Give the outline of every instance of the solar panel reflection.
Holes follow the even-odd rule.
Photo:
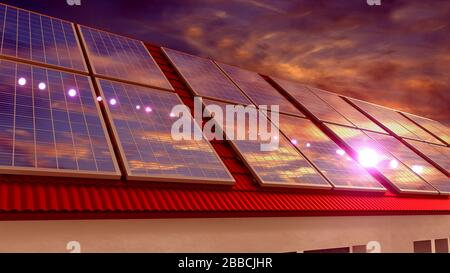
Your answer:
[[[202,58],[166,48],[164,48],[164,51],[170,60],[184,79],[189,85],[195,94],[199,96],[218,99],[233,102],[239,104],[247,105],[252,104],[242,93],[220,70],[211,60]]]
[[[119,173],[117,164],[113,158],[112,147],[106,135],[106,130],[99,114],[99,110],[89,78],[85,76],[57,71],[8,61],[0,61],[0,172],[7,173],[32,173],[50,175],[90,176],[101,178],[119,178]]]
[[[237,85],[242,90],[258,105],[279,105],[279,111],[281,112],[293,114],[299,116],[304,116],[294,105],[275,89],[257,73],[226,64],[216,62],[218,66],[222,68],[223,70]]]
[[[257,139],[251,140],[249,122],[238,122],[236,114],[233,118],[235,126],[231,130],[235,132],[241,130],[246,133],[245,139],[232,139],[231,142],[234,147],[241,156],[257,178],[259,183],[264,186],[280,186],[291,187],[314,188],[323,188],[328,189],[332,187],[316,170],[289,142],[289,141],[280,134],[278,148],[268,151],[263,151],[260,144],[270,142],[263,139],[258,135]],[[208,106],[213,105],[219,105],[224,113],[226,104],[221,102],[205,99],[204,104]],[[247,118],[255,118],[253,113],[249,111]],[[226,123],[220,126],[226,132],[227,128]],[[270,128],[269,122],[267,127]]]
[[[337,111],[358,128],[363,129],[370,130],[383,133],[387,133],[385,131],[356,109],[352,106],[346,102],[340,97],[336,94],[321,90],[321,89],[311,87],[312,92],[313,92]]]
[[[379,142],[385,148],[397,158],[408,166],[415,173],[423,178],[432,185],[438,190],[442,193],[449,194],[450,192],[450,178],[445,175],[412,151],[398,140],[390,136],[373,133],[368,132],[367,134],[372,138]]]
[[[175,140],[172,134],[172,126],[178,118],[175,114],[171,112],[173,107],[183,103],[176,93],[105,80],[98,80],[108,111],[108,116],[112,124],[125,165],[128,179],[170,182],[214,183],[233,184],[234,180],[218,156],[205,138],[200,140],[188,139]],[[191,115],[188,123],[194,123]]]
[[[366,171],[359,163],[355,161],[347,154],[315,125],[309,120],[284,115],[280,115],[280,130],[285,133],[292,143],[322,172],[336,188],[370,190],[379,191],[383,191],[386,189]]]
[[[390,154],[387,148],[373,140],[360,130],[331,124],[326,125],[338,136],[344,141],[357,153],[359,162],[364,166],[368,168],[372,168],[377,170],[385,177],[386,177],[393,187],[397,189],[401,193],[413,193],[434,194],[438,193],[431,185],[417,175],[400,160]]]
[[[295,99],[299,103],[312,113],[315,117],[321,120],[343,125],[351,126],[355,126],[351,123],[333,108],[310,91],[308,87],[299,83],[294,82],[280,79],[274,79],[276,83],[277,83]]]
[[[5,5],[0,3],[0,49],[1,55],[67,68],[82,71],[87,71],[82,55],[82,52],[75,34],[74,28],[72,23]]]
[[[103,31],[83,26],[79,27],[85,43],[89,59],[93,67],[94,73],[98,75],[140,84],[171,90],[173,89],[142,42],[140,41]]]

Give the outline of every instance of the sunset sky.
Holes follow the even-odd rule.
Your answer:
[[[81,6],[69,6],[65,0],[17,0],[3,2],[46,14],[133,37],[145,41],[236,65],[266,74],[295,80],[339,93],[432,118],[450,125],[450,1],[392,0],[381,0],[381,6],[368,6],[365,0],[304,0],[300,1],[226,0],[208,0],[198,1],[182,0],[148,1],[81,0]]]

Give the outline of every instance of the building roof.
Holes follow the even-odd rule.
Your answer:
[[[260,187],[250,172],[227,141],[213,140],[212,145],[236,181],[235,185],[227,186],[146,182],[129,182],[125,180],[104,180],[29,176],[25,175],[0,175],[0,219],[8,220],[27,219],[66,219],[117,218],[190,217],[236,217],[259,216],[325,216],[348,215],[405,215],[428,214],[450,214],[450,201],[448,196],[426,196],[407,194],[399,195],[387,186],[387,192],[329,191],[298,189],[277,189]],[[158,46],[147,44],[148,49],[170,83],[186,105],[192,107],[193,103],[192,93]]]
[[[379,173],[371,172],[382,191],[346,189],[334,186],[333,190],[264,187],[231,141],[223,140],[211,140],[211,148],[222,162],[227,176],[231,175],[235,183],[212,184],[198,183],[174,183],[129,180],[123,166],[119,169],[121,158],[112,164],[105,164],[103,174],[110,174],[104,179],[53,177],[51,172],[48,176],[34,176],[27,174],[0,174],[0,220],[45,219],[151,218],[190,217],[305,216],[377,215],[450,214],[450,204],[449,195],[435,189],[423,180],[436,194],[432,195],[402,192],[386,179],[381,178]],[[440,183],[432,184],[439,186],[449,174],[445,166],[448,162],[437,149],[449,151],[445,130],[439,123],[426,120],[426,126],[419,126],[423,119],[410,120],[407,114],[383,110],[383,115],[376,119],[359,108],[379,106],[359,106],[359,102],[319,90],[305,89],[310,96],[298,98],[289,83],[247,71],[240,79],[253,95],[249,101],[259,97],[257,89],[253,89],[251,80],[261,81],[259,87],[270,91],[272,87],[280,91],[273,98],[291,105],[291,115],[303,118],[327,134],[331,141],[351,152],[353,147],[330,131],[333,121],[326,119],[335,116],[334,123],[345,122],[354,130],[375,128],[394,141],[393,135],[413,152],[414,156],[429,163],[435,171],[429,177],[438,179]],[[149,53],[155,62],[145,64],[145,69],[158,76],[150,79],[140,77],[140,67],[122,66],[120,59],[106,65],[101,58],[96,59],[96,63],[78,63],[76,68],[57,60],[52,63],[41,63],[37,60],[0,55],[0,60],[5,59],[18,64],[28,64],[88,77],[107,80],[115,80],[114,76],[107,75],[113,65],[121,78],[133,69],[133,75],[142,82],[135,82],[136,85],[151,87],[155,83],[164,85],[160,89],[176,92],[181,99],[192,111],[196,92],[179,71],[162,48],[151,44],[144,44],[148,51],[137,51],[142,42],[135,40],[128,46],[134,46],[132,60],[138,62]],[[83,31],[89,32],[92,37],[108,37],[109,41],[125,44],[120,37],[93,29],[82,27]],[[103,142],[109,142],[109,157],[116,160],[111,150],[121,155],[114,138],[104,137]],[[91,45],[83,54],[92,57],[99,51],[94,40],[80,42]],[[415,133],[402,138],[398,135],[409,131],[396,122],[402,118]],[[75,41],[76,35],[83,37],[74,27],[74,38],[65,40],[67,46]],[[230,77],[229,88],[235,88],[236,94],[240,94],[239,88]],[[434,148],[420,137],[424,136],[438,143]],[[102,122],[103,129],[113,131],[111,125]],[[133,80],[129,81],[125,78],[117,81],[126,84],[133,84]],[[346,106],[351,113],[342,114],[341,108]],[[67,31],[73,26],[67,23],[65,37],[70,38]],[[7,166],[0,166],[2,173],[8,173]],[[404,156],[404,149],[397,151],[399,158]],[[5,6],[0,5],[0,14],[5,11]],[[206,60],[209,65],[216,66],[212,60]],[[103,116],[111,114],[103,108]],[[315,102],[324,106],[316,108]],[[91,65],[97,65],[97,73]],[[387,120],[382,123],[378,121],[382,118]],[[217,72],[220,76],[227,79],[223,74]],[[410,156],[406,155],[404,159],[409,160]],[[237,68],[227,67],[231,71]]]

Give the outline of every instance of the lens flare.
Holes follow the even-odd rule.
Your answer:
[[[18,79],[18,83],[20,86],[24,86],[26,83],[27,82],[25,78],[22,77]]]
[[[379,157],[377,153],[377,152],[372,149],[362,149],[358,154],[358,160],[362,166],[367,167],[376,167],[376,166],[379,162]]]
[[[46,84],[44,82],[40,82],[42,83],[39,83],[38,87],[41,91],[42,90],[46,89]]]
[[[292,139],[291,142],[292,144],[297,145],[298,143],[296,139]]]
[[[116,105],[117,104],[117,100],[113,98],[111,99],[110,99],[109,103],[112,105]]]
[[[337,149],[336,152],[337,154],[341,156],[345,155],[345,151],[341,149]]]
[[[68,92],[68,95],[71,97],[75,97],[77,93],[78,92],[74,89],[70,89]]]
[[[392,169],[396,169],[397,168],[399,164],[397,160],[394,159],[390,161],[390,164],[389,164]]]
[[[421,174],[422,173],[424,169],[423,166],[417,165],[413,165],[411,168],[413,171],[414,172],[417,174]]]
[[[152,112],[152,108],[148,107],[146,107],[145,110],[147,113],[150,112]]]
[[[98,102],[100,102],[104,99],[100,96],[98,96],[97,99]]]

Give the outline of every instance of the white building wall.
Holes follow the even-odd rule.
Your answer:
[[[154,219],[144,220],[81,220],[37,221],[0,221],[0,252],[68,252],[65,247],[69,241],[78,241],[81,245],[81,252],[287,252],[362,245],[370,241],[378,241],[381,245],[381,252],[413,252],[413,241],[446,238],[450,237],[450,216],[439,215],[437,216],[375,216],[353,217],[315,217],[251,218]]]

